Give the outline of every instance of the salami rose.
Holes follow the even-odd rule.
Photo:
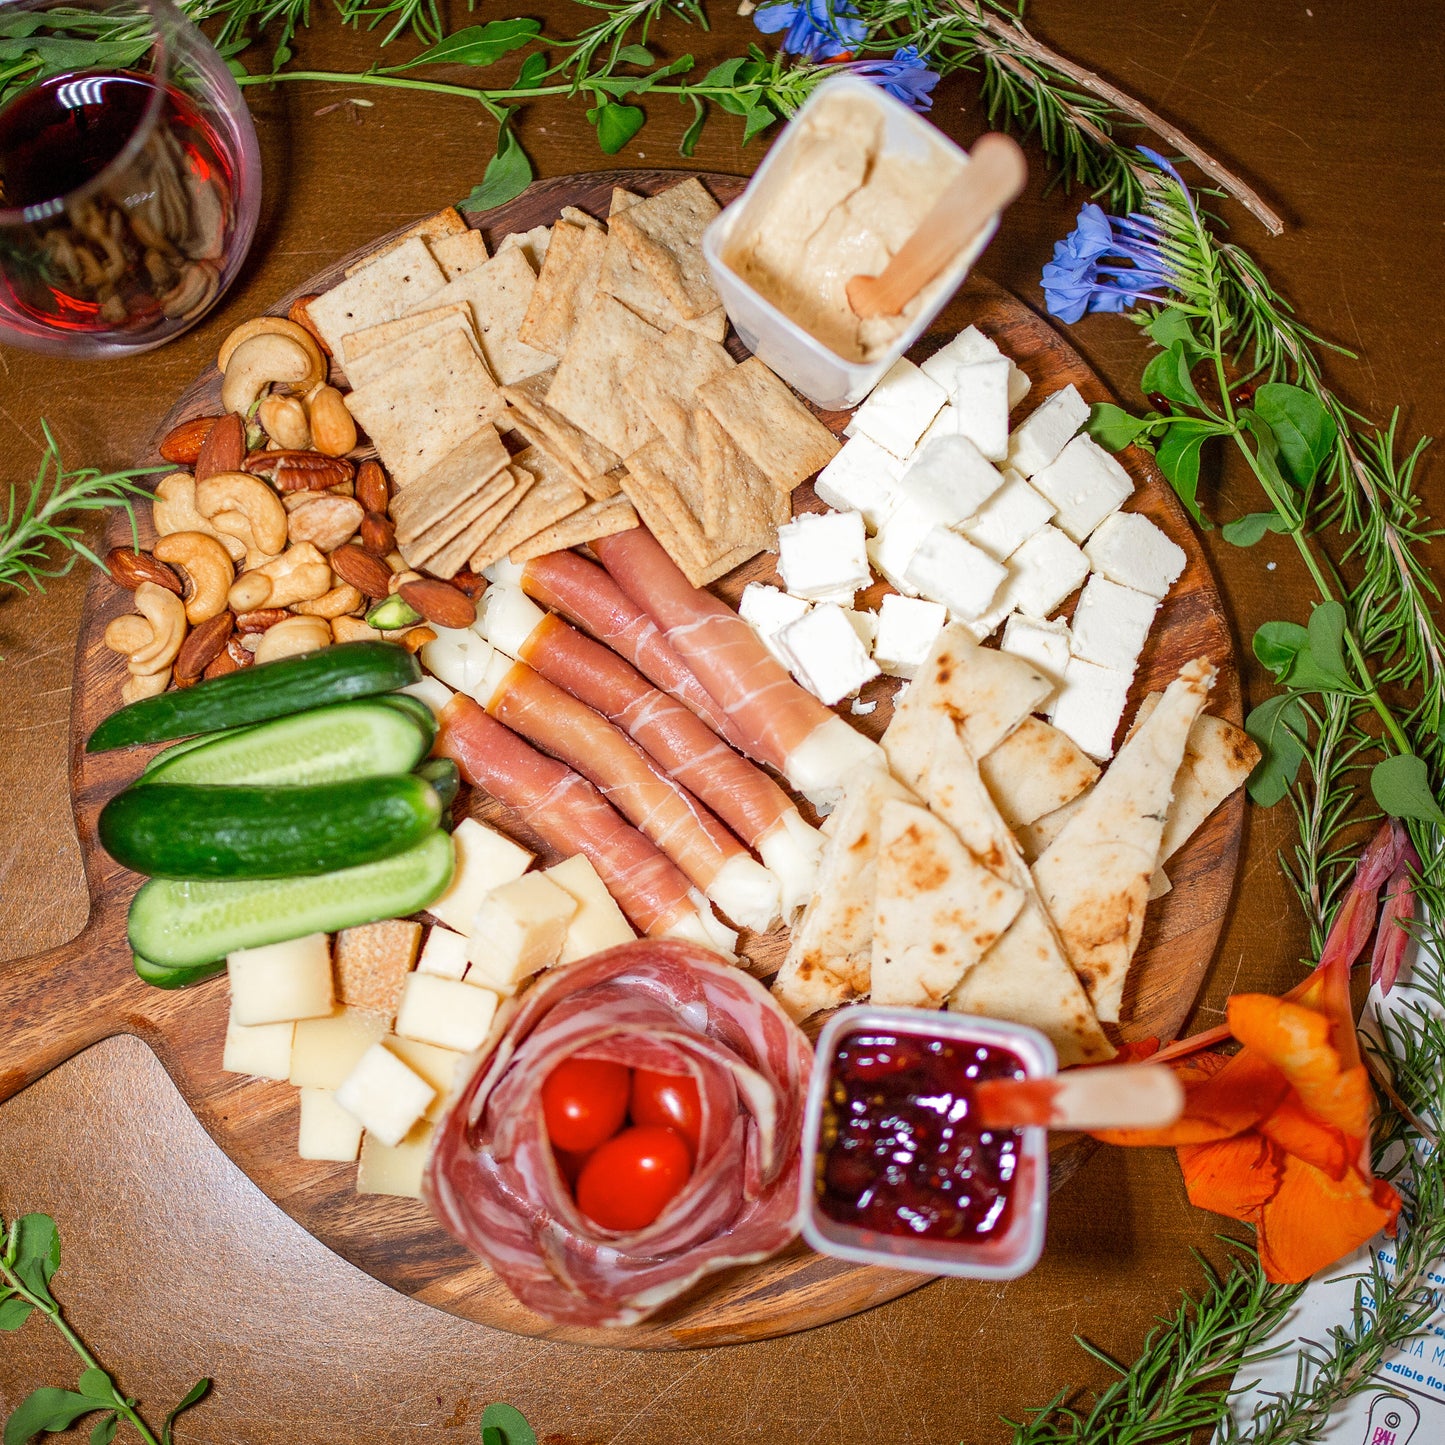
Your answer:
[[[635,1324],[714,1270],[766,1258],[798,1234],[802,1111],[812,1063],[812,1047],[759,983],[702,948],[661,938],[626,945],[545,975],[522,999],[439,1126],[425,1181],[425,1196],[440,1221],[487,1262],[526,1306],[555,1322],[587,1326]],[[559,1063],[574,1056],[695,1079],[702,1107],[696,1163],[688,1184],[651,1225],[630,1234],[602,1230],[579,1212],[553,1155],[543,1119],[542,1084]]]

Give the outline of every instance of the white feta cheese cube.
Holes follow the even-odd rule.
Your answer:
[[[933,441],[942,436],[953,435],[958,433],[957,414],[950,402],[943,407],[919,440],[912,455],[915,456]]]
[[[974,516],[1003,485],[1003,478],[968,437],[956,434],[937,437],[919,450],[898,483],[902,499],[900,506],[913,506],[918,512],[929,516],[935,525],[953,527]]]
[[[546,876],[571,895],[578,907],[568,926],[566,935],[557,963],[567,964],[608,948],[633,941],[636,935],[590,861],[583,854],[577,854],[546,870]]]
[[[276,1080],[286,1080],[289,1076],[291,1052],[295,1026],[293,1021],[247,1026],[236,1022],[233,1009],[226,1031],[222,1064],[223,1071]]]
[[[1061,620],[1050,621],[1015,613],[1007,618],[1000,649],[1025,659],[1057,687],[1061,684],[1071,654],[1069,625]]]
[[[1012,607],[1007,601],[997,602],[979,618],[964,621],[963,625],[977,641],[983,642],[995,632],[1000,624],[1011,614]],[[1002,596],[1007,590],[1007,583],[1000,593]]]
[[[749,583],[745,588],[739,602],[739,615],[750,624],[773,656],[786,666],[787,662],[777,644],[777,635],[784,627],[806,614],[812,604],[769,584]]]
[[[253,1026],[331,1014],[334,1000],[333,978],[328,934],[318,933],[276,944],[236,951],[228,956],[227,969],[231,993],[231,1017],[240,1025]]]
[[[478,909],[469,941],[470,964],[466,983],[510,994],[524,979],[557,961],[570,922],[578,907],[571,894],[541,872],[526,875],[492,891]]]
[[[359,1121],[365,1130],[389,1145],[396,1145],[424,1115],[435,1096],[435,1089],[378,1041],[368,1049],[335,1093],[335,1103]]]
[[[494,888],[524,874],[534,856],[505,835],[468,817],[457,825],[452,834],[456,855],[456,864],[452,880],[445,892],[428,906],[428,911],[446,926],[459,933],[469,933],[477,910],[485,896]]]
[[[1001,462],[1007,455],[1009,438],[1008,361],[1000,357],[994,360],[981,361],[956,368],[946,386],[950,394],[957,431],[972,440],[984,457]]]
[[[946,391],[906,358],[900,358],[876,386],[855,413],[851,424],[855,433],[868,437],[897,457],[905,459],[948,399]]]
[[[1185,567],[1186,553],[1149,519],[1139,514],[1120,511],[1104,519],[1087,540],[1084,549],[1094,570],[1110,580],[1160,599],[1164,598]]]
[[[1085,434],[1071,440],[1053,463],[1035,473],[1030,482],[1034,488],[1056,506],[1055,524],[1076,542],[1083,542],[1098,525],[1132,495],[1133,483],[1128,473],[1118,461]]]
[[[1159,604],[1158,599],[1093,574],[1086,584],[1074,612],[1072,627],[1072,650],[1075,657],[1123,672],[1133,672]]]
[[[905,573],[909,562],[924,538],[937,524],[932,509],[921,506],[913,499],[905,499],[868,543],[868,555],[873,568],[897,590],[908,595],[916,595],[916,589],[906,579]]]
[[[947,391],[951,391],[950,374],[959,367],[1001,358],[1003,354],[996,344],[973,326],[969,326],[921,365],[921,369]],[[1008,405],[1010,410],[1018,405],[1031,389],[1031,380],[1011,358],[1004,358],[1008,363]]]
[[[416,966],[418,972],[455,980],[463,979],[467,966],[467,940],[465,936],[440,925],[434,925],[429,931]]]
[[[861,513],[869,532],[875,532],[891,514],[900,499],[896,484],[906,464],[866,436],[853,436],[835,455],[814,481],[814,489],[819,498],[828,505],[842,511],[851,510]]]
[[[878,614],[869,611],[844,608],[844,616],[857,634],[865,649],[871,652],[877,637],[879,624]]]
[[[987,611],[1008,574],[1005,566],[996,562],[958,533],[942,527],[935,527],[925,536],[905,569],[905,576],[919,594],[944,605],[953,617],[963,620],[977,619]]]
[[[1058,528],[1047,524],[1015,552],[1008,562],[1009,576],[999,600],[1009,610],[1016,610],[1034,617],[1047,618],[1083,582],[1088,573],[1088,563],[1084,553]]]
[[[784,629],[778,639],[799,682],[829,707],[857,690],[880,673],[840,606],[828,603],[814,607],[810,613]]]
[[[938,603],[891,593],[884,596],[878,616],[877,637],[873,647],[874,660],[885,674],[910,680],[926,658],[938,634],[947,622],[947,609]]]
[[[333,1091],[319,1088],[303,1087],[299,1092],[298,1156],[304,1160],[349,1163],[358,1160],[363,1127],[356,1117],[338,1104]]]
[[[1089,417],[1089,406],[1071,383],[1044,400],[1036,410],[1016,428],[1011,436],[1007,459],[1010,465],[1027,479],[1055,460],[1068,442]]]
[[[962,524],[960,530],[973,542],[999,561],[1006,561],[1026,541],[1046,525],[1054,513],[1053,505],[1032,488],[1017,472],[1007,469],[1003,473],[1003,484],[973,517]]]
[[[407,980],[394,1029],[398,1035],[446,1049],[469,1052],[479,1047],[487,1038],[500,998],[494,991],[467,983],[414,972]]]
[[[866,531],[861,513],[854,511],[832,511],[821,513],[804,513],[778,528],[778,570],[790,595],[808,600],[850,603],[855,592],[870,585],[871,579],[866,548]]]
[[[1101,762],[1112,756],[1114,736],[1126,705],[1132,674],[1102,667],[1075,657],[1066,666],[1063,685],[1053,703],[1048,715],[1053,725],[1068,736],[1088,755]]]

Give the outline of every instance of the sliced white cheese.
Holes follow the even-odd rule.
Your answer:
[[[1068,442],[1088,418],[1090,407],[1071,384],[1048,397],[1013,431],[1007,457],[1009,465],[1028,479],[1055,460]]]
[[[1112,581],[1162,599],[1183,571],[1186,563],[1186,553],[1151,521],[1140,514],[1119,511],[1104,519],[1089,537],[1084,549],[1094,570]]]
[[[921,365],[921,369],[947,391],[951,391],[950,375],[957,368],[1002,357],[1003,353],[992,340],[970,325]],[[1030,377],[1010,358],[1005,358],[1009,365],[1008,402],[1010,410],[1019,405],[1031,388]]]
[[[998,605],[1036,617],[1047,618],[1084,580],[1088,573],[1087,557],[1063,532],[1051,525],[1046,525],[1018,549],[1008,561],[1009,577],[998,597]]]
[[[922,540],[905,568],[905,578],[919,594],[944,605],[955,619],[964,620],[977,618],[987,611],[1008,574],[1005,566],[995,561],[957,532],[936,526]]]
[[[1046,620],[1015,613],[1008,617],[1000,647],[1002,651],[1014,654],[1030,662],[1057,687],[1061,685],[1071,653],[1069,624],[1061,620]]]
[[[363,1132],[361,1122],[337,1103],[334,1092],[328,1089],[304,1087],[299,1090],[298,1155],[304,1160],[348,1163],[357,1161]]]
[[[464,935],[440,925],[434,925],[429,931],[416,966],[418,972],[456,980],[463,979],[467,966],[467,939]]]
[[[428,906],[428,912],[455,932],[469,934],[477,910],[488,893],[494,888],[521,876],[532,861],[533,855],[505,835],[468,817],[457,825],[452,835],[456,853],[455,872],[447,890]]]
[[[437,1094],[432,1086],[378,1041],[365,1052],[335,1093],[335,1102],[358,1120],[369,1134],[374,1134],[384,1143],[396,1146],[423,1116]]]
[[[1098,525],[1132,495],[1133,483],[1128,473],[1116,459],[1087,436],[1078,436],[1068,443],[1055,461],[1031,476],[1032,486],[1056,506],[1054,524],[1077,542],[1083,542]]]
[[[851,510],[861,513],[869,532],[876,531],[896,507],[899,497],[896,484],[906,464],[868,437],[856,436],[846,442],[814,481],[815,492],[826,504],[841,511]]]
[[[488,1036],[500,999],[494,991],[468,983],[416,973],[407,979],[394,1030],[400,1036],[446,1049],[469,1052],[479,1047]]]
[[[808,615],[791,624],[779,634],[779,643],[798,681],[828,706],[856,692],[867,682],[879,675],[879,669],[841,608],[830,602],[813,607]]]
[[[542,609],[517,585],[499,582],[490,586],[480,599],[472,630],[507,656],[513,658],[519,656],[523,644],[544,615]]]
[[[1092,758],[1101,762],[1113,755],[1113,740],[1126,705],[1132,674],[1102,667],[1075,657],[1071,658],[1065,670],[1064,683],[1049,712],[1049,720]]]
[[[1094,573],[1085,585],[1073,615],[1071,647],[1075,656],[1096,664],[1132,674],[1160,603],[1156,598],[1113,582]]]
[[[335,1090],[350,1073],[364,1053],[386,1033],[387,1025],[384,1017],[354,1009],[336,1009],[330,1017],[301,1020],[296,1024],[289,1076],[290,1083],[297,1087]]]
[[[387,1145],[374,1134],[368,1133],[363,1138],[356,1185],[358,1193],[420,1198],[421,1184],[433,1130],[432,1124],[423,1122],[416,1125],[398,1145]]]
[[[778,529],[778,570],[790,595],[812,601],[851,603],[854,593],[870,585],[871,577],[866,549],[866,531],[862,514],[856,511],[831,511],[820,513],[802,513]]]
[[[960,531],[997,561],[1006,561],[1026,541],[1043,528],[1054,514],[1053,505],[1032,488],[1028,482],[1015,471],[1007,468],[1002,473],[1003,483],[974,516],[961,524]]]
[[[415,697],[426,703],[435,716],[439,716],[453,695],[453,690],[436,676],[427,676],[400,691]],[[443,629],[434,629],[440,634]]]
[[[292,940],[232,953],[227,959],[231,998],[231,1016],[243,1027],[330,1015],[333,1005],[333,979],[328,935],[319,933]]]
[[[873,659],[885,674],[911,679],[925,660],[935,640],[947,621],[947,610],[940,603],[888,593],[884,596],[877,619],[877,636],[873,646]]]
[[[852,434],[867,436],[898,458],[906,458],[948,399],[946,391],[906,358],[900,358],[886,374],[855,413],[851,422]]]
[[[558,964],[568,964],[609,948],[634,941],[635,933],[593,866],[584,855],[578,854],[546,870],[544,875],[571,896],[578,907],[567,925],[566,934],[557,960]]]
[[[953,527],[974,516],[1003,485],[1003,477],[968,437],[960,435],[945,435],[930,441],[918,451],[898,483],[903,505],[916,508],[920,514],[931,516],[936,525]]]
[[[578,908],[575,898],[544,873],[529,874],[494,889],[479,907],[469,939],[469,968],[466,983],[505,993],[511,992],[526,978],[557,961],[570,923]]]
[[[494,653],[492,645],[469,628],[451,629],[433,627],[437,637],[421,648],[421,661],[435,677],[423,680],[435,683],[438,678],[446,688],[471,694],[481,682]],[[434,711],[439,710],[429,695],[425,699]]]
[[[232,1011],[225,1037],[222,1065],[223,1071],[276,1080],[286,1080],[289,1075],[294,1023],[290,1021],[250,1026],[238,1024]]]
[[[952,404],[947,402],[940,410],[934,420],[920,438],[911,456],[916,456],[933,441],[941,437],[958,434],[957,414]]]
[[[1002,462],[1007,455],[1009,438],[1009,361],[999,358],[957,367],[947,385],[951,398],[957,431],[973,442],[984,456],[995,462]]]

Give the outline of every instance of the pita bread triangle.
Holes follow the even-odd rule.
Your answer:
[[[1069,959],[1103,1021],[1118,1021],[1125,978],[1141,935],[1151,880],[1158,861],[1163,830],[1189,734],[1203,707],[1215,675],[1206,660],[1197,659],[1185,665],[1147,721],[1128,740],[1072,818],[1033,866],[1033,875],[1045,907],[1056,926]]]
[[[1043,720],[1029,715],[1009,735],[979,761],[981,775],[1004,820],[1012,830],[1035,821],[1063,806],[1090,786],[1098,778],[1100,769],[1067,735]]]
[[[937,1008],[1006,930],[1022,904],[1024,890],[991,872],[938,816],[915,804],[887,800],[881,807],[876,898],[874,908],[871,983],[871,1000],[878,1005]]]

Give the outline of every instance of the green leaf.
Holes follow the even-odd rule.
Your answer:
[[[758,134],[776,121],[778,117],[767,105],[759,102],[746,112],[743,144],[745,145]]]
[[[1343,609],[1336,603],[1328,603],[1314,608],[1308,629],[1292,622],[1278,621],[1263,624],[1254,635],[1253,648],[1260,661],[1273,672],[1277,680],[1297,691],[1349,692],[1354,690],[1341,650],[1344,621]]]
[[[695,116],[685,132],[679,146],[679,151],[683,156],[692,157],[707,120],[707,109],[701,98],[692,95],[691,99],[695,109]]]
[[[1271,382],[1260,386],[1253,397],[1253,409],[1270,428],[1277,442],[1286,473],[1297,486],[1305,487],[1315,478],[1334,448],[1337,432],[1335,420],[1315,396],[1302,388],[1285,383]]]
[[[98,1409],[98,1403],[88,1396],[52,1387],[44,1387],[35,1391],[25,1399],[7,1419],[3,1434],[3,1445],[26,1445],[42,1432],[57,1432],[68,1428],[79,1418]]]
[[[1255,633],[1252,645],[1257,659],[1274,674],[1277,680],[1283,681],[1300,654],[1309,648],[1309,634],[1303,626],[1289,621],[1272,621],[1261,625]]]
[[[511,18],[468,27],[456,32],[395,69],[399,70],[440,63],[467,64],[479,67],[488,66],[508,53],[524,46],[541,32],[541,23],[535,19]]]
[[[1315,665],[1324,673],[1336,678],[1341,688],[1347,689],[1353,686],[1343,653],[1343,636],[1347,617],[1343,607],[1338,601],[1328,601],[1314,607],[1307,625],[1311,657]]]
[[[488,164],[482,181],[461,204],[464,210],[484,211],[505,203],[520,194],[531,182],[534,175],[532,164],[511,130],[510,124],[511,112],[507,113],[499,129],[497,152]]]
[[[11,1332],[18,1330],[29,1316],[34,1307],[27,1301],[18,1297],[12,1296],[0,1302],[0,1331]]]
[[[1305,749],[1301,739],[1306,730],[1307,719],[1301,700],[1291,693],[1283,693],[1267,700],[1251,711],[1245,722],[1246,731],[1262,749],[1262,758],[1250,776],[1247,786],[1250,797],[1261,807],[1272,807],[1286,796],[1305,757]]]
[[[203,1399],[210,1389],[212,1381],[208,1376],[198,1379],[166,1417],[163,1425],[161,1439],[162,1445],[173,1445],[173,1426],[180,1415]]]
[[[1220,531],[1224,539],[1234,545],[1242,547],[1250,547],[1258,543],[1267,532],[1285,533],[1290,530],[1288,522],[1273,511],[1248,514],[1225,525]]]
[[[97,1367],[86,1368],[80,1377],[78,1387],[80,1392],[90,1398],[110,1404],[114,1398],[114,1386],[107,1372]]]
[[[596,128],[600,147],[607,155],[615,155],[635,136],[645,122],[645,114],[639,107],[617,104],[602,98],[599,105],[587,111],[587,118]]]
[[[654,58],[651,52],[644,46],[640,44],[629,44],[619,49],[614,62],[638,65],[648,65],[652,63]]]
[[[111,1411],[102,1417],[93,1427],[90,1436],[90,1445],[111,1445],[117,1432],[119,1420],[116,1411]]]
[[[1445,824],[1445,816],[1431,788],[1427,766],[1424,760],[1412,753],[1403,753],[1385,759],[1376,764],[1371,774],[1371,787],[1376,803],[1387,813],[1396,818],[1408,818],[1439,825]]]
[[[536,1445],[537,1436],[521,1412],[513,1406],[502,1402],[496,1402],[486,1406],[481,1419],[481,1431],[484,1445]]]
[[[1158,393],[1177,405],[1202,409],[1202,402],[1191,378],[1192,353],[1187,350],[1183,342],[1175,341],[1151,360],[1141,378],[1141,388],[1147,397]]]
[[[30,1292],[49,1305],[54,1305],[48,1286],[60,1262],[60,1242],[56,1224],[50,1216],[40,1213],[33,1213],[21,1217],[16,1223],[16,1244],[13,1271]]]
[[[1085,430],[1099,445],[1112,452],[1116,452],[1133,443],[1140,433],[1148,429],[1151,424],[1149,419],[1135,416],[1113,403],[1098,403],[1093,405]]]
[[[533,89],[540,85],[548,70],[547,56],[542,51],[536,51],[526,57],[513,84],[514,89]]]
[[[1193,320],[1185,313],[1175,308],[1166,308],[1156,313],[1144,329],[1156,344],[1166,349],[1178,342],[1195,351],[1200,350],[1193,331]]]
[[[701,84],[710,87],[721,87],[731,85],[735,82],[739,72],[748,63],[742,56],[724,61],[716,66],[704,76]]]
[[[1205,442],[1218,431],[1212,423],[1185,418],[1173,422],[1158,445],[1156,454],[1158,465],[1197,524],[1206,531],[1212,529],[1212,523],[1203,515],[1197,500],[1201,450]]]

